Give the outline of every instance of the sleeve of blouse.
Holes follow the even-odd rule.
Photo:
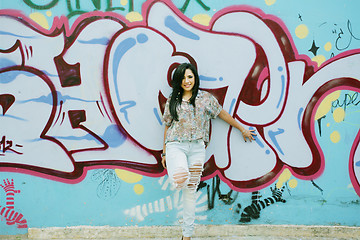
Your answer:
[[[218,101],[212,94],[208,93],[209,102],[207,111],[208,109],[209,117],[212,118],[216,118],[220,113],[222,109],[222,107],[218,102]]]
[[[169,107],[170,97],[169,97],[166,102],[163,116],[163,122],[166,126],[170,126],[172,121],[172,117],[170,113]]]

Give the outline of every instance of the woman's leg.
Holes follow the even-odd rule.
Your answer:
[[[202,175],[204,160],[205,162],[205,148],[204,143],[200,142],[198,143],[191,143],[190,148],[188,154],[189,174],[189,178],[187,182],[187,186],[183,190],[183,200],[184,210],[183,217],[184,221],[183,226],[183,237],[192,237],[194,230],[195,213],[196,203],[196,191]]]
[[[187,152],[186,145],[182,143],[176,142],[171,142],[166,145],[166,160],[167,170],[169,177],[171,181],[174,185],[176,189],[180,190],[186,187],[188,183],[189,179],[189,175],[190,175],[188,167],[188,162],[186,152]]]
[[[189,143],[170,142],[166,146],[166,154],[167,152],[166,161],[167,169],[169,177],[172,182],[178,190],[182,189],[183,197],[183,237],[192,237],[194,229],[195,213],[196,202],[195,195],[201,176],[205,159],[205,146],[203,142]]]

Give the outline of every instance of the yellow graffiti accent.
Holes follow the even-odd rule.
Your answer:
[[[336,100],[340,97],[341,92],[340,90],[332,93],[325,97],[324,99],[319,106],[316,112],[315,116],[315,120],[317,120],[324,116],[330,111],[332,104],[332,102]]]
[[[296,188],[298,184],[298,181],[295,179],[291,179],[288,183],[289,187],[292,188]]]
[[[52,15],[52,12],[50,11],[46,11],[46,15],[49,17],[53,16]]]
[[[196,15],[191,19],[195,22],[205,26],[209,26],[211,18],[209,15],[205,14],[198,14]]]
[[[278,183],[277,181],[276,186],[279,190],[283,185],[283,184],[289,180],[292,175],[290,171],[288,171],[290,170],[286,168],[281,174],[278,179]]]
[[[128,4],[128,0],[121,0],[120,3],[123,7],[124,6]]]
[[[338,143],[340,141],[341,137],[339,132],[337,131],[333,131],[330,135],[330,140],[334,143]]]
[[[332,48],[332,44],[329,42],[328,42],[324,45],[324,48],[326,51],[330,51]]]
[[[265,2],[268,6],[272,5],[277,1],[275,0],[265,0]]]
[[[318,67],[320,67],[326,60],[325,56],[321,55],[318,55],[314,57],[313,56],[312,61],[317,62]]]
[[[334,121],[338,123],[343,121],[345,117],[345,112],[343,108],[336,108],[333,113],[333,115]]]
[[[131,22],[142,21],[143,19],[142,15],[140,13],[133,11],[135,12],[130,12],[126,15],[126,19]]]
[[[144,191],[144,186],[140,184],[136,184],[134,187],[134,192],[139,195],[141,195]]]
[[[46,29],[49,29],[49,25],[47,20],[45,16],[42,13],[36,12],[29,14],[29,17],[37,23],[42,27]]]
[[[128,183],[135,183],[140,181],[143,177],[142,175],[125,170],[121,169],[115,169],[115,172],[118,177],[122,180]]]
[[[307,37],[309,32],[308,27],[304,24],[300,24],[302,25],[298,25],[295,30],[295,33],[298,38],[303,39]]]

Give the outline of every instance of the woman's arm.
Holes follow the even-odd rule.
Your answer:
[[[166,147],[165,142],[167,131],[169,127],[170,126],[165,125],[164,136],[163,152],[161,153],[163,153],[162,160],[162,164],[165,169],[166,169],[166,155],[165,157],[166,151]]]
[[[229,113],[222,109],[219,115],[218,116],[223,120],[233,127],[237,128],[242,133],[245,143],[247,137],[250,141],[255,140],[252,136],[256,136],[255,130],[246,130],[242,125],[241,127],[240,123],[235,120]]]

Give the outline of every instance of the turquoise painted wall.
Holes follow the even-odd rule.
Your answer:
[[[236,0],[210,1],[206,0],[120,1],[13,0],[0,2],[0,143],[0,235],[27,233],[27,228],[60,227],[84,225],[101,226],[124,226],[175,225],[181,208],[181,192],[174,191],[164,170],[159,162],[163,138],[162,112],[164,102],[172,90],[167,80],[177,63],[188,61],[197,65],[201,79],[201,87],[213,93],[226,110],[245,126],[257,130],[258,135],[255,143],[244,143],[240,135],[218,119],[212,122],[211,142],[207,149],[207,161],[197,198],[197,224],[282,224],[359,226],[360,198],[360,95],[360,20],[356,12],[360,5],[357,0],[335,1],[258,0],[254,1]]]

